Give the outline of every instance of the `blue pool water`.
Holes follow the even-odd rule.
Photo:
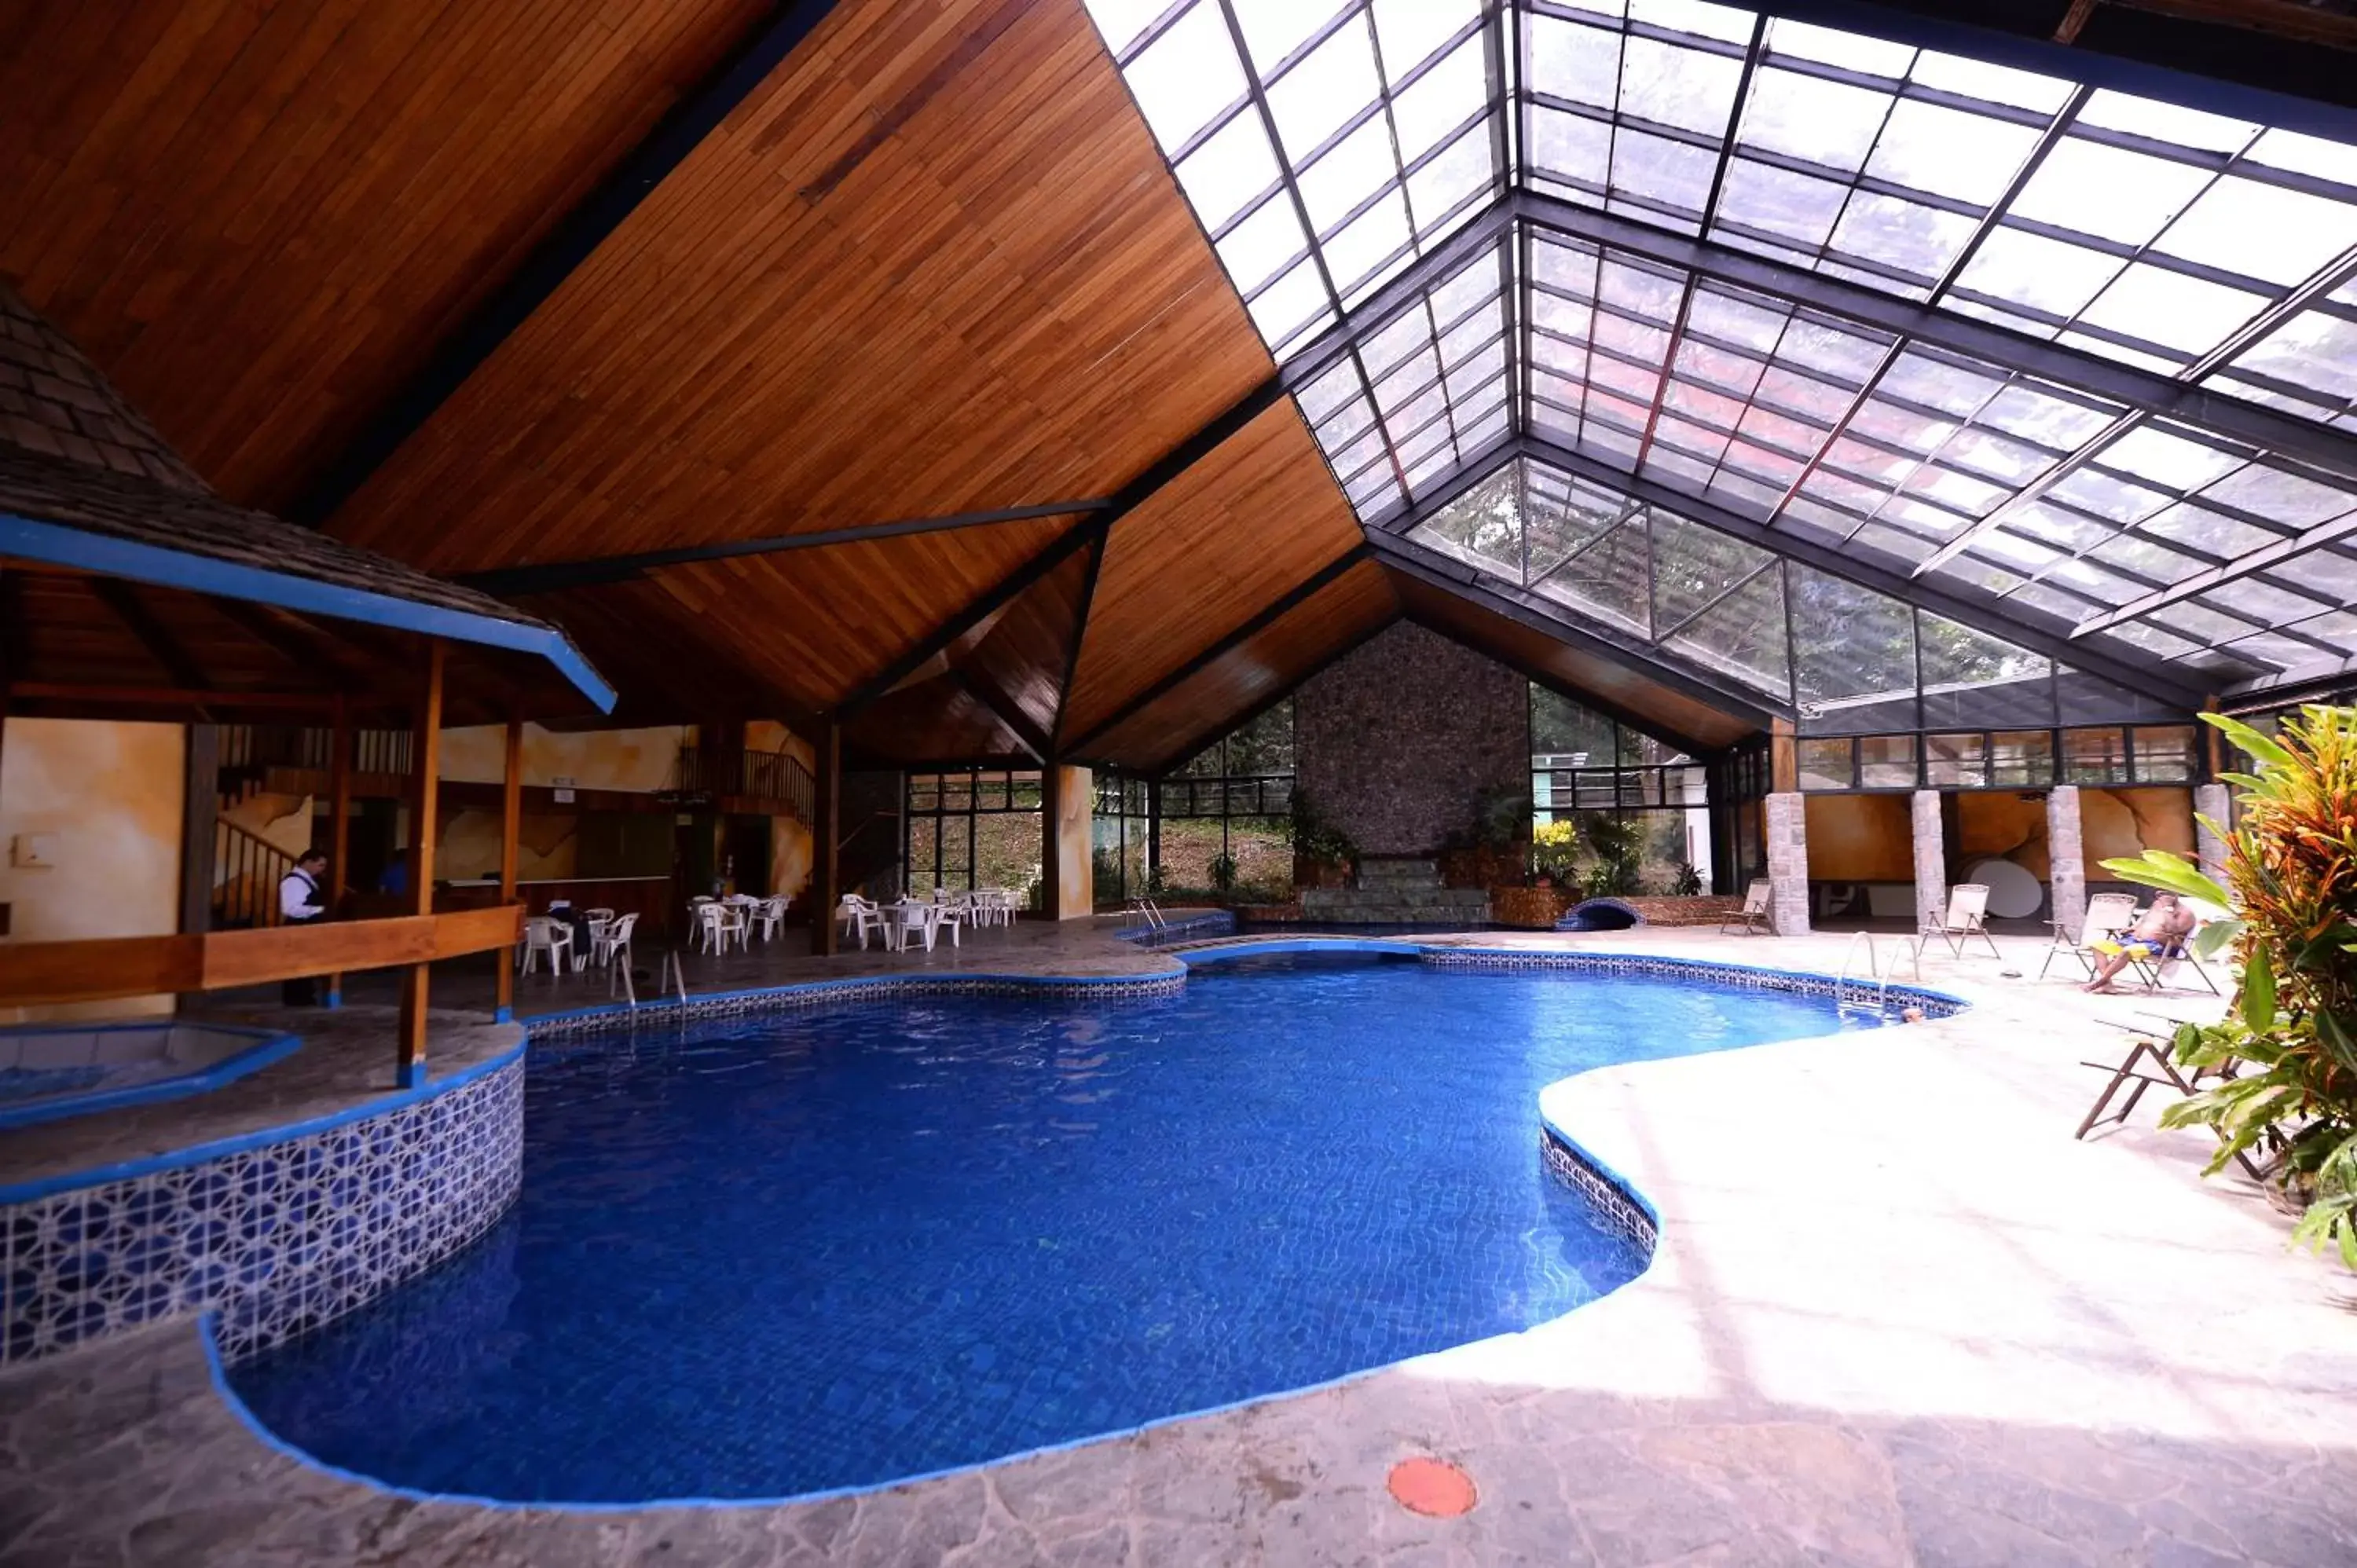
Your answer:
[[[1179,998],[1103,1002],[969,997],[871,1003],[533,1049],[527,1081],[525,1179],[520,1204],[483,1242],[374,1305],[230,1371],[233,1387],[265,1426],[321,1459],[401,1486],[497,1498],[581,1501],[786,1496],[958,1466],[1315,1382],[1552,1318],[1632,1278],[1644,1261],[1541,1166],[1535,1104],[1544,1085],[1590,1067],[1832,1032],[1844,1026],[1829,1000],[1651,978],[1439,970],[1400,961],[1267,958],[1199,968]]]

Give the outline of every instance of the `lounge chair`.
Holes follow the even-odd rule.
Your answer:
[[[1769,878],[1754,878],[1748,886],[1744,904],[1738,914],[1723,921],[1718,929],[1719,934],[1772,934],[1772,926],[1770,912],[1772,888]]]
[[[2098,1126],[2125,1123],[2147,1088],[2157,1085],[2173,1089],[2188,1098],[2195,1094],[2205,1073],[2198,1071],[2189,1079],[2170,1059],[2169,1045],[2153,1031],[2115,1025],[2129,1031],[2135,1037],[2129,1052],[2115,1065],[2089,1061],[2081,1064],[2112,1075],[2073,1135],[2082,1141]],[[2136,1085],[2115,1112],[2104,1114],[2113,1097],[2131,1079]],[[2236,1161],[2254,1180],[2261,1180],[2261,1172],[2245,1153],[2236,1155]],[[2234,1077],[2235,1066],[2231,1062],[2221,1068],[2210,1069],[2206,1076],[2220,1079]],[[2159,1075],[2137,1069],[2147,1064]]]
[[[2136,897],[2126,894],[2101,894],[2089,897],[2084,917],[2076,933],[2058,922],[2050,922],[2055,933],[2038,978],[2044,980],[2058,956],[2069,955],[2082,966],[2084,979],[2093,979],[2100,964],[2095,943],[2110,940],[2133,925],[2136,916]]]
[[[1985,885],[1964,884],[1952,887],[1944,914],[1938,922],[1926,925],[1917,932],[1916,953],[1919,965],[1928,942],[1935,938],[1948,944],[1953,956],[1961,958],[1967,943],[1975,937],[1985,943],[1992,956],[2002,960],[2003,956],[1985,925],[1988,888]]]
[[[2190,967],[2212,996],[2223,994],[2192,950],[2192,940],[2199,930],[2198,926],[2182,939],[2162,950],[2158,956],[2147,956],[2137,950],[2130,949],[2129,964],[2148,992],[2159,992],[2171,971],[2180,964]]]

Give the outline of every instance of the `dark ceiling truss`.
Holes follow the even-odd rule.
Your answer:
[[[1126,721],[1289,613],[1367,558],[1370,547],[1363,544],[1346,552],[1130,699],[1071,745],[1071,751],[1082,756]]]
[[[1273,708],[1285,702],[1318,675],[1371,641],[1405,618],[1395,611],[1329,650],[1278,690],[1240,712],[1224,716],[1186,736],[1184,740],[1163,750],[1146,768],[1133,770],[1150,778],[1164,778],[1225,736],[1250,725]]]
[[[1052,753],[1052,742],[985,674],[966,668],[952,665],[947,679],[990,711],[1018,741],[1035,762],[1045,762]]]
[[[458,389],[632,214],[643,200],[751,94],[833,9],[834,0],[778,0],[736,48],[658,121],[640,143],[550,229],[513,273],[470,313],[285,513],[290,520],[314,526],[323,525]]]
[[[1099,524],[1089,548],[1090,553],[1058,677],[1058,694],[1050,735],[1040,755],[1045,761],[1060,756],[1071,693],[1109,541],[1111,519]]]
[[[453,580],[482,591],[505,596],[522,596],[632,581],[664,567],[773,554],[1017,521],[1099,513],[1113,504],[1105,498],[1083,498],[744,540],[736,540],[566,562],[534,564],[459,575]]]

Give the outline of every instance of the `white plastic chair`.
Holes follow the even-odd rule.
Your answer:
[[[748,924],[741,909],[718,901],[710,901],[697,907],[698,928],[698,950],[716,954],[725,952],[732,940],[741,948],[747,944]]]
[[[628,962],[632,953],[632,938],[638,913],[612,918],[603,925],[593,929],[593,959],[600,967],[618,961]]]
[[[834,918],[846,936],[856,935],[860,950],[866,950],[869,932],[873,930],[886,937],[888,948],[890,942],[878,906],[856,894],[845,894],[840,898]]]
[[[905,897],[882,911],[886,918],[885,933],[887,948],[905,951],[911,936],[920,937],[926,952],[932,950],[938,928],[936,918],[940,907],[929,901],[913,897]]]
[[[532,917],[525,921],[524,937],[519,961],[519,972],[527,975],[533,972],[539,956],[545,953],[552,975],[561,977],[572,954],[572,928],[568,922],[546,917]]]
[[[748,921],[759,928],[759,934],[765,942],[774,939],[781,924],[791,900],[790,896],[781,895],[768,898],[749,907],[748,913]]]

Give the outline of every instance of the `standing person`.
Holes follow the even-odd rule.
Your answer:
[[[328,860],[323,852],[315,848],[305,851],[282,879],[277,889],[282,924],[304,925],[325,918],[327,901],[322,881]],[[310,976],[285,980],[282,984],[282,1003],[288,1007],[306,1007],[317,1005],[316,983]]]

